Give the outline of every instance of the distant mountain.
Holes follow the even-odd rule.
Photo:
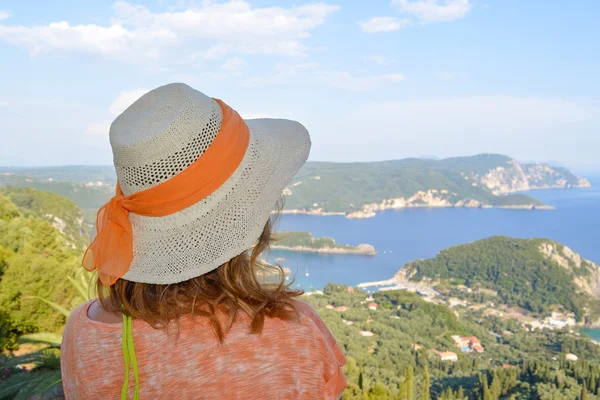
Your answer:
[[[478,156],[453,158],[441,160],[418,158],[378,162],[350,163],[307,162],[284,192],[286,212],[319,214],[334,213],[344,214],[352,218],[370,217],[380,210],[410,207],[464,207],[479,208],[496,207],[519,208],[544,208],[543,204],[534,198],[514,192],[540,188],[589,187],[588,181],[575,175],[565,168],[539,163],[520,163],[506,156],[490,154],[483,154]],[[72,200],[83,210],[87,217],[114,195],[115,176],[113,168],[108,166],[69,166],[41,168],[0,168],[0,186],[30,187],[59,194]]]
[[[89,233],[92,227],[84,225],[83,213],[74,202],[57,194],[24,187],[0,187],[0,195],[4,196],[19,208],[20,212],[24,215],[32,215],[45,220],[51,223],[55,229],[65,236],[73,247],[81,249],[89,242]]]
[[[64,167],[67,169],[57,168],[51,168],[44,173],[44,169],[17,169],[9,171],[0,172],[0,186],[11,187],[29,187],[42,191],[46,191],[54,193],[72,200],[82,209],[87,209],[96,210],[109,200],[114,194],[114,189],[116,180],[106,176],[104,180],[91,180],[94,178],[99,178],[96,168],[100,170],[108,169],[108,167],[80,167],[84,170],[92,173],[86,182],[83,178],[85,173],[77,173],[71,170],[79,167]]]
[[[441,251],[435,258],[411,262],[404,266],[396,276],[399,278],[445,285],[463,286],[475,291],[482,289],[496,292],[498,301],[510,307],[517,306],[533,312],[547,312],[559,305],[581,317],[588,314],[596,320],[600,315],[600,267],[590,261],[586,260],[566,246],[548,239],[520,239],[498,236],[471,243],[457,246]]]
[[[590,187],[589,181],[572,174],[568,169],[541,164],[521,164],[505,155],[483,154],[478,156],[433,160],[412,158],[403,160],[365,163],[340,163],[310,162],[304,166],[285,191],[286,199],[286,210],[290,211],[319,214],[332,213],[343,213],[351,217],[372,217],[377,210],[410,207],[493,207],[540,208],[543,204],[531,197],[513,192],[542,188]]]
[[[72,166],[31,167],[0,167],[0,176],[7,173],[12,173],[16,175],[28,177],[50,182],[55,181],[88,184],[92,183],[97,184],[101,182],[108,185],[116,185],[116,177],[114,167],[110,166],[96,166],[74,165]]]

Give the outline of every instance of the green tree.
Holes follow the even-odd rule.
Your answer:
[[[584,381],[582,385],[581,391],[580,400],[588,400],[588,394],[586,382]]]
[[[406,400],[413,400],[414,398],[414,370],[412,366],[413,365],[409,365],[405,374],[404,378],[405,392],[406,397],[405,395]]]
[[[492,397],[495,399],[499,399],[499,398],[502,393],[502,383],[497,371],[495,371],[493,376],[491,385],[490,389]]]
[[[362,363],[361,364],[358,380],[358,387],[362,390],[366,389],[365,388],[364,385],[364,373]]]
[[[431,379],[430,375],[429,368],[425,367],[423,374],[423,381],[420,393],[420,400],[431,400],[430,390],[431,384]]]

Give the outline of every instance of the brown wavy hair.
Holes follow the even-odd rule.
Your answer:
[[[140,283],[119,279],[113,286],[105,286],[98,280],[97,285],[98,298],[101,306],[106,311],[124,314],[136,319],[142,319],[157,329],[167,329],[174,321],[178,328],[177,322],[182,316],[203,317],[208,320],[219,342],[223,341],[227,333],[235,321],[239,312],[243,312],[250,317],[250,332],[256,334],[262,332],[265,318],[278,318],[286,320],[293,320],[299,317],[292,298],[302,295],[304,291],[291,289],[289,284],[285,285],[285,272],[280,266],[269,265],[261,259],[262,252],[268,250],[273,240],[272,233],[272,221],[269,220],[255,246],[208,273],[180,283],[165,285]],[[225,315],[227,322],[223,324],[219,317]]]

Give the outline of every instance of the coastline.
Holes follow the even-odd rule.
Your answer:
[[[396,210],[414,208],[462,208],[485,209],[504,209],[530,211],[536,210],[547,211],[556,209],[555,207],[547,205],[516,205],[494,206],[479,203],[475,205],[466,204],[462,205],[457,203],[453,205],[451,204],[445,205],[414,204],[406,205],[401,207],[397,206],[391,206],[387,207],[378,205],[377,209],[369,210],[362,210],[350,212],[326,212],[319,210],[302,210],[298,209],[284,210],[280,214],[297,214],[317,216],[343,216],[348,219],[359,219],[372,218],[376,216],[378,212],[390,210]]]
[[[299,214],[321,216],[341,215],[349,219],[362,219],[375,217],[378,212],[387,210],[413,208],[464,208],[526,210],[554,210],[555,207],[544,204],[522,204],[492,205],[470,198],[464,198],[457,201],[451,198],[457,194],[444,189],[430,189],[425,191],[421,190],[409,197],[403,197],[382,199],[378,202],[363,204],[358,210],[350,211],[325,211],[321,208],[305,209],[285,209],[280,212],[284,214]],[[581,178],[577,184],[560,184],[505,188],[488,187],[498,197],[517,193],[524,193],[531,190],[552,189],[587,189],[592,187],[591,183],[585,178]]]
[[[361,244],[350,248],[335,248],[329,247],[317,248],[305,246],[290,246],[272,245],[270,249],[277,250],[299,252],[319,253],[326,254],[336,254],[359,255],[364,255],[373,256],[378,253],[372,245],[365,244]]]
[[[369,293],[380,291],[395,290],[405,290],[418,293],[428,301],[436,303],[448,304],[452,307],[452,302],[447,303],[446,301],[439,299],[435,299],[441,294],[435,289],[439,281],[418,281],[420,282],[411,281],[407,274],[407,270],[403,267],[391,278],[386,280],[370,282],[363,282],[356,285],[356,287],[365,290]],[[565,325],[579,330],[583,333],[589,336],[591,341],[596,345],[600,345],[600,319],[590,323],[573,321],[573,323]],[[556,329],[555,327],[545,324],[545,320],[549,318],[531,317],[531,321],[535,321],[538,328],[543,328]],[[483,306],[483,304],[473,303],[469,306],[472,308]],[[589,331],[598,331],[597,336],[591,335]],[[504,311],[507,306],[502,307]]]

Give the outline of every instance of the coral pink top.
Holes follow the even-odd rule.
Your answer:
[[[218,343],[211,328],[201,319],[184,318],[180,323],[179,337],[151,327],[142,320],[133,320],[133,333],[140,378],[140,399],[338,399],[347,385],[341,367],[345,362],[344,356],[331,333],[313,309],[305,303],[297,301],[297,306],[301,316],[299,322],[266,318],[263,333],[259,335],[248,334],[248,317],[238,318],[222,345]],[[120,399],[125,374],[121,339],[122,325],[92,321],[87,315],[90,301],[75,309],[68,320],[63,337],[61,361],[64,391],[67,399]],[[134,394],[134,381],[130,378],[129,396]]]

